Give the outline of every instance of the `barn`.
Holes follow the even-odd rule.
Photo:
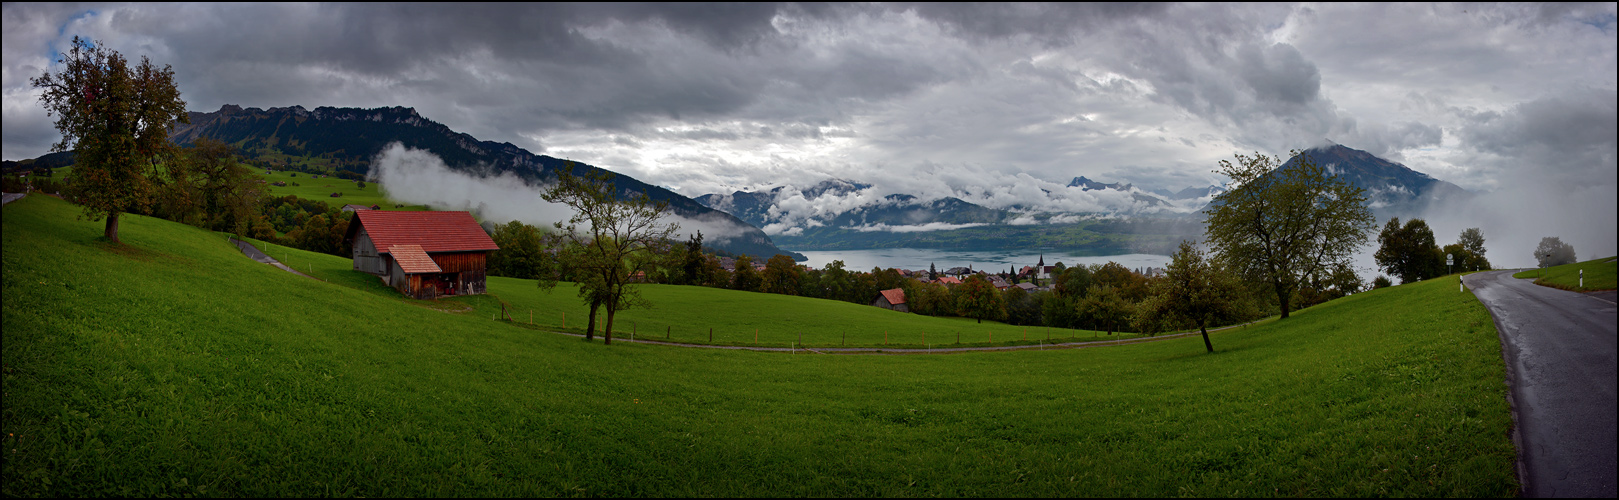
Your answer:
[[[901,312],[909,312],[903,289],[895,288],[881,291],[872,305]]]
[[[468,212],[428,212],[356,210],[345,235],[352,248],[354,269],[381,276],[386,283],[408,296],[419,299],[430,299],[448,295],[483,294],[486,290],[486,266],[488,253],[499,249]]]

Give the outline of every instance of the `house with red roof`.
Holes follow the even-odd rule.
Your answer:
[[[872,305],[901,312],[909,312],[903,289],[895,288],[896,289],[882,290]]]
[[[500,249],[467,211],[457,212],[355,210],[345,237],[353,249],[353,269],[377,275],[386,283],[408,296],[419,299],[429,299],[449,295],[483,294],[486,290],[486,267],[488,253]]]

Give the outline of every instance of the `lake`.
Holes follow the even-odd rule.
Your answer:
[[[940,273],[950,268],[970,266],[974,269],[993,273],[1035,265],[1043,254],[1039,251],[1008,250],[1004,251],[961,251],[937,249],[902,248],[824,251],[798,251],[809,258],[803,264],[820,270],[834,260],[842,260],[847,270],[869,271],[874,267],[926,271],[932,263]],[[1134,254],[1107,256],[1074,256],[1048,250],[1044,255],[1046,265],[1053,265],[1059,262],[1071,267],[1077,264],[1103,264],[1112,261],[1131,269],[1151,267],[1165,268],[1172,258],[1166,255]]]

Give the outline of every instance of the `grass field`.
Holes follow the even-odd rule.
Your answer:
[[[3,297],[0,491],[9,496],[1324,496],[1510,496],[1517,493],[1502,361],[1493,322],[1478,301],[1441,280],[1371,291],[1304,310],[1290,319],[1213,335],[1216,354],[1206,354],[1198,337],[1093,349],[914,356],[783,354],[588,342],[490,320],[489,312],[504,295],[450,299],[429,308],[354,283],[312,281],[245,259],[219,235],[160,220],[127,216],[119,248],[98,241],[99,224],[74,220],[77,210],[54,198],[31,196],[3,208]],[[717,315],[727,304],[696,304]]]
[[[367,182],[365,188],[359,188],[354,181],[331,177],[317,179],[313,178],[315,174],[287,171],[275,171],[266,175],[264,170],[250,170],[256,177],[272,183],[280,181],[289,183],[288,187],[267,186],[272,196],[277,197],[292,195],[311,200],[324,201],[335,207],[351,204],[370,206],[379,205],[386,210],[424,210],[423,205],[408,205],[397,208],[393,205],[399,203],[390,200],[379,191],[380,184]],[[343,196],[334,198],[330,196],[334,192]],[[299,186],[291,186],[295,181]]]
[[[1536,284],[1579,292],[1601,290],[1611,290],[1619,288],[1619,258],[1607,257],[1587,261],[1541,269],[1524,271],[1514,274],[1513,278],[1534,279]],[[1584,270],[1584,286],[1581,288],[1580,272]]]
[[[651,309],[632,309],[620,312],[615,320],[615,338],[645,338],[705,344],[777,347],[885,347],[909,349],[1003,345],[1032,345],[1057,342],[1132,339],[1143,335],[1054,328],[1015,326],[993,321],[978,323],[972,319],[921,316],[845,302],[700,287],[649,284],[640,286],[643,296],[654,304]],[[572,283],[562,283],[549,292],[540,290],[532,280],[492,277],[488,281],[489,292],[508,305],[507,313],[517,322],[547,330],[584,334],[588,312]],[[249,240],[252,244],[291,267],[321,279],[374,292],[387,298],[400,296],[374,276],[352,270],[350,259]]]

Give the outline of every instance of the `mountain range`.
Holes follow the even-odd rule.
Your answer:
[[[398,107],[369,109],[321,107],[311,110],[298,106],[264,109],[227,105],[212,113],[190,112],[190,124],[179,124],[171,130],[170,140],[184,145],[206,136],[238,146],[250,158],[274,163],[314,157],[337,169],[366,174],[374,157],[390,143],[398,142],[406,147],[431,152],[451,169],[477,176],[495,176],[510,172],[535,189],[556,179],[558,173],[571,162],[544,155],[537,155],[509,143],[483,141],[423,117],[411,108]],[[619,174],[612,179],[616,191],[631,193],[646,193],[655,201],[667,202],[673,214],[736,235],[726,239],[709,238],[704,242],[708,246],[734,254],[761,256],[785,254],[804,261],[804,255],[782,250],[763,231],[725,212],[717,211],[667,189]],[[579,175],[603,169],[573,161],[570,173]]]
[[[1348,181],[1355,186],[1365,189],[1370,207],[1380,218],[1421,216],[1429,206],[1462,201],[1475,195],[1452,183],[1436,179],[1428,175],[1363,151],[1336,144],[1309,149],[1289,159],[1279,168],[1287,169],[1296,167],[1303,156],[1326,169],[1329,174]]]
[[[1001,207],[984,206],[953,196],[925,198],[914,194],[890,192],[857,180],[829,179],[807,187],[779,186],[764,190],[687,197],[624,175],[616,175],[613,182],[620,192],[647,193],[653,200],[667,202],[674,214],[738,236],[704,241],[708,246],[734,254],[761,256],[783,253],[804,261],[804,255],[782,250],[778,245],[807,250],[912,246],[916,247],[992,249],[1012,243],[1100,252],[1128,249],[1151,251],[1202,232],[1191,226],[1201,219],[1201,210],[1227,188],[1216,186],[1145,190],[1126,182],[1107,183],[1077,175],[1064,186],[1041,190],[1054,201],[1084,199],[1089,209],[1078,211],[1041,209],[1064,203],[1030,203]],[[479,177],[511,173],[535,189],[554,180],[571,162],[530,152],[509,143],[483,141],[426,118],[411,108],[305,108],[298,106],[264,109],[227,105],[212,113],[190,112],[190,124],[180,124],[171,131],[171,140],[184,145],[206,136],[236,145],[248,159],[273,165],[294,162],[313,162],[365,175],[379,151],[394,142],[436,155],[451,169]],[[1429,205],[1447,203],[1473,196],[1465,189],[1366,152],[1333,143],[1301,152],[1330,173],[1366,190],[1371,208],[1379,217],[1420,215]],[[71,161],[71,153],[54,153],[28,163],[45,166]],[[596,167],[572,161],[573,175],[602,170]],[[1282,165],[1284,169],[1298,165],[1297,155]],[[1154,219],[1170,222],[1156,225],[1139,221]],[[1127,224],[1105,223],[1109,219],[1124,219]],[[7,162],[8,171],[20,165]]]

